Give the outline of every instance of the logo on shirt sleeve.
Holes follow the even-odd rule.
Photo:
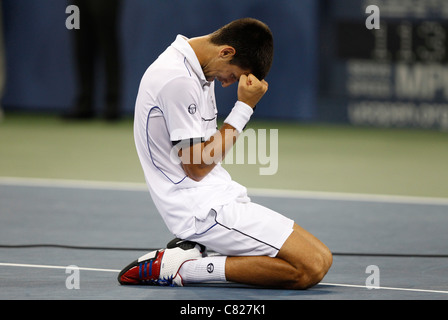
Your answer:
[[[194,104],[190,104],[188,108],[188,112],[191,114],[195,114],[197,110],[197,106]]]

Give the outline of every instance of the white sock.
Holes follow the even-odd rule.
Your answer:
[[[211,281],[226,281],[225,272],[225,266],[226,256],[214,256],[210,257],[206,257],[199,259],[185,262],[179,271],[179,273],[183,280],[183,283],[197,283]]]

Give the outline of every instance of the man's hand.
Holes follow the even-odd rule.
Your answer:
[[[193,180],[198,181],[202,180],[215,166],[218,162],[222,161],[227,153],[234,144],[238,136],[238,130],[228,123],[224,123],[221,128],[208,140],[180,150],[178,154],[182,163],[182,167],[187,175]],[[241,75],[238,87],[238,100],[245,103],[253,108],[268,90],[268,83],[263,80],[258,80],[254,75]]]
[[[238,100],[245,103],[254,109],[255,106],[260,100],[268,90],[268,83],[264,80],[258,80],[252,73],[247,76],[243,74],[240,78],[238,86]]]

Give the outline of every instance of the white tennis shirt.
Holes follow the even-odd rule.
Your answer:
[[[146,71],[141,81],[135,106],[134,135],[136,148],[152,199],[170,231],[178,237],[185,238],[195,233],[195,219],[204,220],[210,210],[234,201],[248,201],[246,188],[232,180],[228,172],[219,164],[205,177],[199,183],[186,176],[176,152],[173,152],[173,142],[190,139],[200,139],[204,142],[217,131],[217,110],[214,89],[214,82],[207,81],[195,53],[184,36],[178,35],[176,39],[157,59]]]

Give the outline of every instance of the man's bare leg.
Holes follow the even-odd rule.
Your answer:
[[[328,271],[332,263],[332,256],[330,250],[319,240],[310,233],[299,226],[295,223],[293,232],[284,244],[275,258],[264,256],[228,257],[225,265],[226,279],[233,282],[270,287],[290,289],[306,289],[320,282]]]

